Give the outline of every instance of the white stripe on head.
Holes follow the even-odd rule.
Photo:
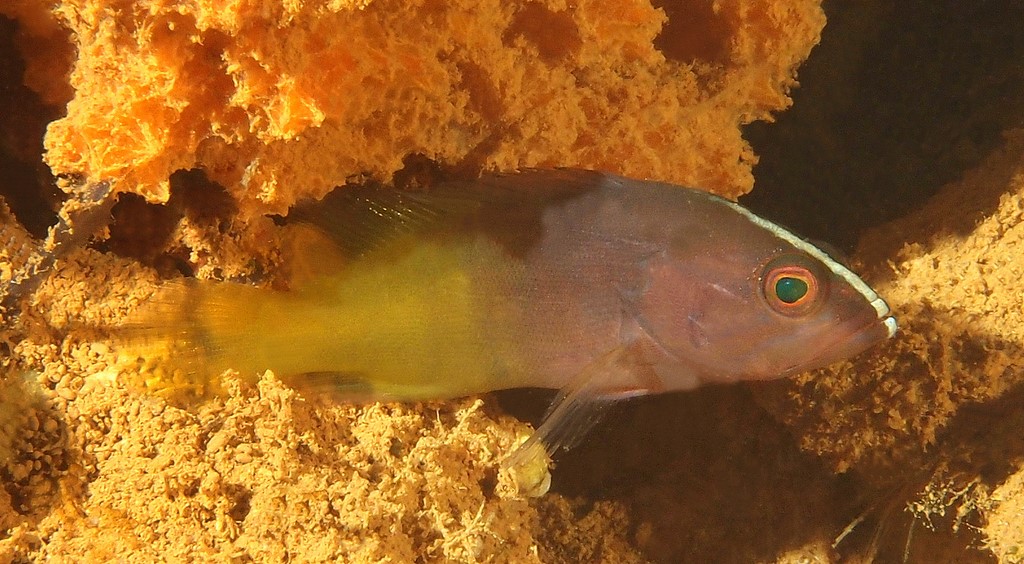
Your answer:
[[[738,204],[729,200],[721,199],[724,204],[729,206],[756,225],[764,229],[798,249],[819,260],[835,274],[840,277],[859,292],[876,311],[879,318],[885,318],[882,322],[886,325],[890,338],[896,331],[896,322],[893,317],[889,317],[890,309],[887,303],[858,276],[849,269],[815,246],[780,226],[770,221],[760,217]]]

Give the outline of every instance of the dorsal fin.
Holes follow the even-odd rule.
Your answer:
[[[527,247],[540,235],[540,221],[543,210],[549,205],[583,193],[612,178],[599,172],[568,169],[532,169],[514,173],[490,173],[476,179],[445,181],[421,191],[399,190],[378,184],[339,187],[321,201],[295,206],[287,219],[316,226],[331,238],[348,257],[356,258],[389,245],[397,239],[422,236],[433,233],[482,232],[490,236],[514,253]]]
[[[422,201],[417,193],[396,190],[376,184],[359,186],[346,186],[337,188],[321,201],[297,205],[288,216],[289,220],[316,226],[340,247],[346,256],[354,258],[377,249],[388,242],[405,235],[414,234],[439,223],[442,217],[452,214],[436,202],[428,203]]]
[[[322,230],[312,225],[303,223],[285,226],[282,248],[282,253],[285,258],[283,276],[287,288],[293,290],[309,286],[313,283],[320,281],[323,277],[337,274],[351,258],[343,249],[339,248],[334,239]]]

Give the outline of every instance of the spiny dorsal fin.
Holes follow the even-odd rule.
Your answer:
[[[385,247],[400,239],[434,233],[483,232],[514,250],[530,242],[531,237],[539,236],[541,212],[549,205],[583,193],[615,178],[598,172],[569,169],[530,169],[513,173],[490,173],[476,179],[445,181],[421,191],[399,190],[378,184],[340,187],[320,201],[296,206],[288,216],[289,220],[315,225],[330,237],[348,257],[356,258]]]

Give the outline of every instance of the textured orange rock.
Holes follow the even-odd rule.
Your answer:
[[[982,166],[951,185],[919,212],[876,230],[865,238],[860,255],[879,266],[875,286],[899,315],[902,330],[893,341],[857,361],[860,370],[833,369],[797,377],[793,382],[801,391],[790,395],[797,402],[791,416],[812,418],[813,426],[804,436],[805,446],[831,458],[840,472],[855,466],[875,466],[882,476],[905,455],[918,457],[935,446],[939,436],[962,405],[996,398],[1024,379],[1024,332],[1024,267],[1019,250],[1024,244],[1024,160],[1024,135],[1018,132]]]
[[[365,561],[390,558],[413,560],[419,555],[465,561],[499,551],[518,561],[537,561],[527,529],[531,510],[526,501],[465,485],[488,481],[500,489],[493,457],[503,451],[512,435],[490,423],[477,400],[427,409],[376,406],[362,410],[349,406],[328,406],[307,402],[271,378],[262,380],[258,389],[238,389],[223,402],[207,405],[194,414],[109,389],[82,409],[75,437],[86,442],[83,461],[97,477],[89,481],[90,502],[83,506],[83,514],[45,520],[39,527],[53,536],[42,554],[78,554],[100,560],[123,557],[203,559],[247,556],[259,560],[293,559]]]
[[[658,40],[666,16],[643,0],[566,3],[450,2],[209,2],[140,4],[130,0],[70,0],[53,10],[55,22],[71,31],[78,54],[70,77],[75,93],[65,118],[52,123],[46,139],[47,161],[55,172],[122,181],[118,187],[160,203],[168,199],[167,177],[177,169],[201,168],[243,202],[242,213],[282,212],[300,196],[319,196],[355,174],[389,178],[407,154],[420,153],[447,162],[469,161],[489,168],[570,165],[697,185],[734,198],[752,188],[751,164],[756,160],[736,126],[786,107],[796,65],[807,55],[825,21],[815,3],[739,2],[706,7],[702,2],[672,5],[680,15]],[[1,11],[39,19],[38,3],[23,1]],[[59,86],[35,81],[51,97]]]
[[[858,255],[877,267],[874,285],[898,314],[902,330],[895,339],[852,363],[795,377],[773,404],[799,436],[802,447],[829,461],[837,472],[852,471],[887,491],[875,504],[875,514],[910,508],[914,517],[943,532],[974,528],[983,532],[983,539],[1003,561],[1018,562],[1024,527],[1019,512],[1024,444],[1019,437],[1021,384],[1024,378],[1024,188],[1024,130],[1007,131],[1005,145],[957,182],[951,183],[919,211],[868,233]]]

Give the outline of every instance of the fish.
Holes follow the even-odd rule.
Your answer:
[[[359,400],[437,400],[521,387],[558,389],[555,400],[523,452],[541,445],[549,453],[574,445],[614,402],[640,396],[689,390],[705,385],[780,378],[849,358],[894,335],[898,327],[887,303],[856,274],[810,242],[730,201],[697,189],[571,168],[489,173],[472,180],[448,181],[418,192],[375,186],[341,188],[320,201],[295,207],[287,220],[314,235],[298,248],[287,290],[272,290],[239,283],[189,280],[172,284],[156,325],[188,346],[191,365],[212,374],[231,369],[252,377],[268,369],[279,375],[330,375],[331,386]]]

